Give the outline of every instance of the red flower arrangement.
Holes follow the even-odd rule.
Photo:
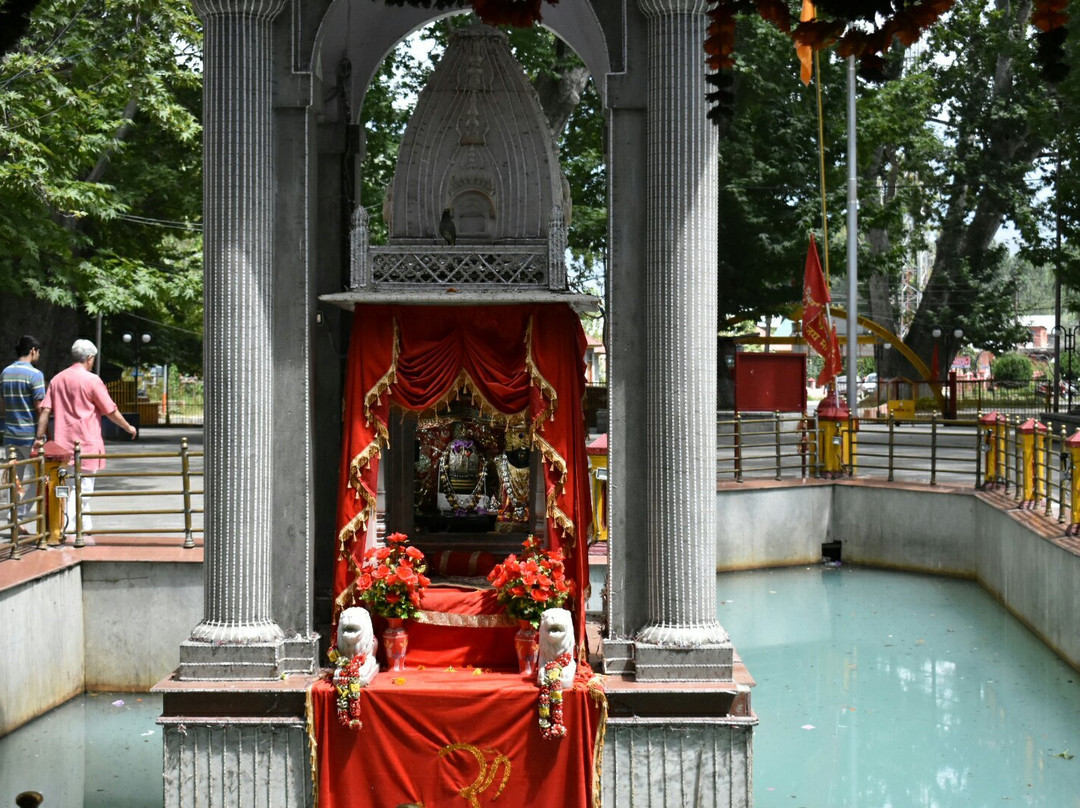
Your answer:
[[[547,609],[561,607],[571,593],[571,584],[566,579],[562,553],[555,551],[544,551],[536,538],[530,536],[524,541],[521,557],[513,554],[493,568],[488,578],[498,593],[498,600],[505,608],[508,615],[514,619],[531,623],[534,628],[538,627],[542,613]]]
[[[359,598],[367,604],[371,611],[385,618],[413,618],[418,611],[423,590],[431,584],[425,573],[427,568],[424,555],[418,548],[408,545],[409,538],[403,533],[393,533],[386,537],[386,546],[370,548],[365,554],[357,583]]]

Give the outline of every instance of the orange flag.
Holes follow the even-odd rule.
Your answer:
[[[800,77],[804,85],[808,85],[812,77],[812,47],[796,44],[796,51],[801,66],[800,73]],[[812,0],[803,0],[802,8],[800,16],[800,22],[806,22],[815,19],[816,11]]]
[[[825,359],[821,374],[817,378],[818,387],[825,385],[841,371],[843,362],[835,327],[829,322],[828,307],[831,297],[825,281],[817,251],[815,237],[811,234],[804,272],[803,299],[803,335],[809,346]]]

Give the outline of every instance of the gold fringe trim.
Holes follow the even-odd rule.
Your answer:
[[[538,429],[540,424],[552,418],[558,406],[558,398],[556,390],[543,376],[539,371],[533,358],[532,346],[533,319],[531,315],[526,330],[525,342],[526,352],[526,366],[533,384],[539,388],[544,397],[548,402],[548,407],[542,412],[534,416],[533,421],[534,432]]]
[[[430,625],[454,627],[475,628],[488,628],[511,627],[516,626],[517,622],[505,614],[486,614],[474,615],[420,610],[414,617],[416,622]]]
[[[539,435],[534,434],[534,444],[541,452],[545,462],[556,470],[557,478],[552,490],[547,493],[546,501],[547,515],[562,529],[569,539],[571,545],[575,544],[576,536],[575,526],[571,518],[558,507],[558,497],[564,491],[568,475],[566,460],[556,451],[552,445]]]
[[[370,426],[374,419],[376,432],[384,442],[388,440],[388,431],[386,425],[372,417],[371,408],[380,401],[382,396],[397,380],[397,373],[400,351],[400,337],[398,320],[394,317],[393,326],[392,353],[390,366],[386,372],[365,395],[364,402],[364,412],[366,423]]]
[[[339,557],[346,555],[346,545],[360,531],[366,529],[368,519],[375,514],[377,507],[377,498],[363,487],[361,476],[364,469],[381,451],[381,445],[385,445],[386,441],[381,441],[377,438],[366,446],[361,452],[352,459],[349,468],[349,485],[354,489],[356,497],[364,499],[364,506],[338,533],[339,547]]]
[[[439,414],[439,408],[446,408],[463,394],[467,394],[471,399],[474,406],[485,416],[497,423],[503,425],[515,419],[525,418],[528,408],[512,413],[504,413],[497,409],[482,393],[468,372],[463,367],[453,382],[440,398],[424,410],[417,413],[418,427],[426,420],[429,426],[438,426],[445,421]]]
[[[314,729],[314,714],[312,698],[312,691],[314,682],[306,688],[305,701],[305,719],[307,735],[309,746],[309,760],[312,789],[312,808],[318,808],[319,801],[318,774],[318,746]]]
[[[593,808],[602,808],[602,787],[603,753],[606,737],[606,725],[608,714],[608,704],[603,677],[597,673],[586,683],[589,694],[600,707],[600,715],[594,741],[594,753],[593,764],[594,768],[593,783]]]

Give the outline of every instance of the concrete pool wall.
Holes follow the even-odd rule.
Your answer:
[[[97,546],[77,551],[71,548],[29,553],[23,559],[0,562],[0,719],[0,737],[84,691],[119,691],[146,692],[179,665],[179,646],[203,615],[203,556],[202,549],[110,547]]]
[[[855,480],[835,482],[721,484],[718,494],[717,571],[819,563],[823,541],[842,540],[844,562],[976,579],[1071,665],[1080,669],[1080,539],[1064,537],[1062,527],[1030,511],[1018,510],[1010,497],[963,488],[917,486]],[[180,645],[203,615],[202,549],[99,546],[28,553],[24,560],[0,562],[0,708],[0,736],[85,690],[146,691],[178,667]]]
[[[1042,510],[1019,510],[1011,496],[962,488],[914,486],[855,480],[830,483],[811,482],[800,486],[757,484],[739,487],[725,485],[721,487],[718,523],[718,572],[820,562],[822,542],[841,541],[843,562],[975,579],[1075,669],[1080,666],[1080,539],[1063,536],[1064,526],[1042,516]]]

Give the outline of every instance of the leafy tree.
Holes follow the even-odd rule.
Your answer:
[[[734,114],[721,139],[719,174],[719,300],[721,317],[754,313],[777,314],[801,299],[802,270],[811,229],[821,235],[821,205],[815,88],[800,84],[796,54],[788,38],[754,14],[739,19],[734,86]],[[843,221],[843,178],[833,144],[844,143],[844,117],[828,113],[825,118],[827,151],[826,160],[830,233],[838,233]],[[827,110],[843,109],[843,72],[838,64],[822,58],[824,104]]]
[[[0,317],[7,333],[41,331],[42,323],[54,326],[44,335],[53,367],[63,364],[73,333],[93,334],[88,317],[126,312],[201,333],[201,145],[198,112],[202,104],[199,65],[200,27],[187,5],[166,0],[43,0],[31,14],[24,36],[0,58],[0,296]],[[155,341],[144,356],[151,359],[167,346],[167,341]]]
[[[1036,66],[1036,48],[1028,22],[1032,3],[1003,0],[958,0],[951,13],[937,24],[919,56],[892,49],[881,66],[886,82],[858,84],[859,268],[870,317],[896,333],[905,332],[895,305],[903,271],[923,249],[933,253],[932,274],[904,341],[929,365],[935,325],[947,332],[943,353],[954,354],[953,329],[963,328],[964,340],[999,351],[1008,349],[1023,335],[1014,322],[1018,276],[997,239],[1002,223],[1012,221],[1031,242],[1034,230],[1046,237],[1045,214],[1040,229],[1037,189],[1029,180],[1056,131],[1063,131],[1060,154],[1079,153],[1077,129],[1055,123],[1054,115],[1067,120],[1076,105],[1056,104]],[[803,92],[789,40],[752,15],[739,21],[734,88],[735,112],[721,144],[721,309],[726,312],[782,309],[785,300],[798,300],[807,229],[820,228],[816,106],[811,89]],[[828,225],[834,244],[844,240],[846,85],[842,64],[829,52],[821,53]],[[895,350],[880,350],[877,365],[885,376],[913,374],[905,359]],[[1075,97],[1071,75],[1056,88],[1059,100]],[[847,271],[842,261],[830,261],[831,278],[838,282]],[[846,286],[834,282],[834,299],[843,301]],[[1062,191],[1072,176],[1062,171]]]
[[[1022,383],[1030,382],[1033,377],[1034,365],[1029,358],[1019,353],[1011,352],[995,358],[991,364],[991,374],[996,381]]]
[[[937,228],[932,274],[905,341],[921,356],[929,356],[933,346],[932,328],[944,325],[943,354],[952,356],[958,347],[951,335],[953,326],[963,328],[964,339],[996,351],[1006,350],[1019,341],[1023,332],[1015,323],[1013,305],[1016,279],[1006,271],[1006,249],[995,240],[1005,219],[1023,223],[1031,217],[1033,191],[1026,180],[1050,137],[1053,114],[1046,87],[1034,67],[1034,46],[1029,33],[1030,2],[959,0],[945,23],[936,27],[928,47],[935,57],[925,66],[939,101],[938,118],[948,121],[947,153],[933,174],[924,177],[938,189]],[[886,374],[901,372],[908,363],[890,350],[884,357]]]

